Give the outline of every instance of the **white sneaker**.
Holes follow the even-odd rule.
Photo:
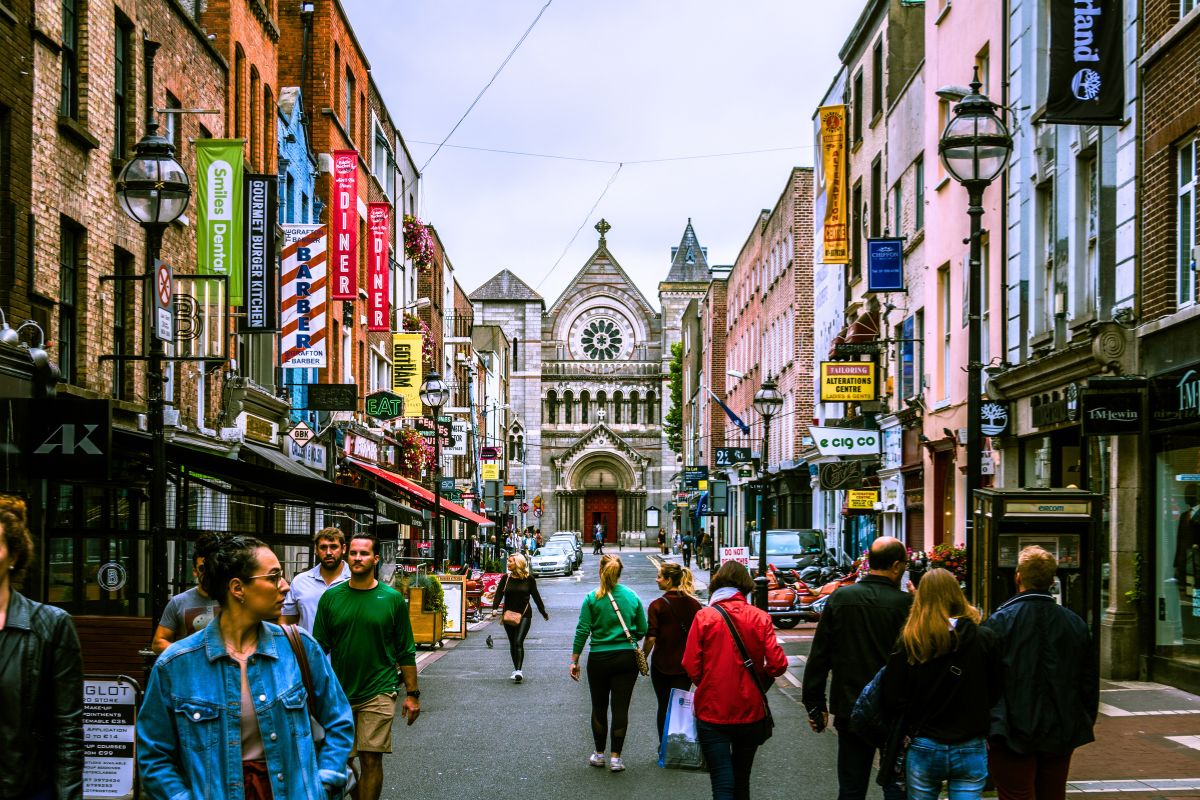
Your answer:
[[[594,752],[589,759],[589,763],[591,766],[603,768],[605,765],[605,754],[601,752]]]
[[[515,683],[520,684],[523,680],[523,674],[521,670],[515,670],[512,677]]]
[[[625,771],[625,766],[623,760],[619,757],[612,757],[609,762],[609,767],[610,771],[614,772]]]

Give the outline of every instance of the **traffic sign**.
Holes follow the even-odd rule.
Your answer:
[[[172,268],[166,262],[156,261],[155,266],[155,276],[154,293],[155,315],[154,334],[157,339],[166,342],[174,341],[173,290]]]
[[[519,511],[522,513],[527,513],[529,510],[529,505],[526,501],[519,504]]]
[[[534,516],[540,518],[543,514],[543,510],[539,508],[534,510]]]
[[[315,433],[311,427],[303,421],[299,421],[292,429],[288,431],[287,435],[301,448],[305,447],[314,437]]]

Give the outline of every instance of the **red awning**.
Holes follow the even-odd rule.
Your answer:
[[[846,339],[846,343],[865,343],[874,341],[879,338],[880,331],[878,315],[872,310],[861,316],[850,325]]]
[[[348,461],[354,466],[366,472],[384,480],[430,507],[434,505],[435,496],[433,492],[406,478],[377,466],[351,458]],[[440,498],[441,502],[441,510],[462,520],[482,527],[494,525],[493,521],[484,516],[475,513],[444,498]]]

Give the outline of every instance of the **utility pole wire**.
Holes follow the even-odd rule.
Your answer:
[[[559,257],[539,283],[536,285],[535,289],[540,289],[541,287],[563,260],[584,226],[585,226],[611,186],[612,186],[624,165],[620,163],[610,177],[604,188],[564,249]]]
[[[421,168],[419,172],[423,173],[442,148],[470,113],[482,97],[498,77],[536,25],[554,0],[547,0],[536,16],[505,58],[491,78],[479,93],[443,140],[438,145],[434,152]]]

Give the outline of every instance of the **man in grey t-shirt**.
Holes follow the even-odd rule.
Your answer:
[[[160,654],[172,643],[203,629],[215,616],[219,604],[205,593],[198,585],[171,598],[166,607],[155,631],[151,647],[155,654]],[[199,585],[205,559],[218,542],[218,536],[206,532],[197,539],[193,556],[193,575]]]

